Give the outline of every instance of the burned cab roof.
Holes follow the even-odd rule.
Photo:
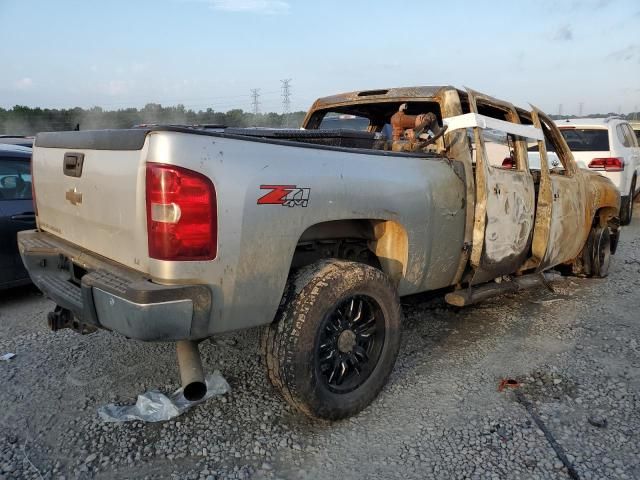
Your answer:
[[[453,86],[418,86],[414,87],[406,87],[382,89],[356,91],[319,98],[314,104],[312,109],[322,109],[336,105],[358,102],[368,103],[372,101],[379,101],[408,100],[422,98],[431,98],[439,96],[446,90],[455,89]]]

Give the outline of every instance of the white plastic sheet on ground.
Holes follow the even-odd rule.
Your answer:
[[[180,415],[192,407],[214,396],[225,394],[230,390],[230,386],[218,370],[206,377],[207,393],[200,401],[190,401],[184,398],[183,389],[179,389],[169,396],[155,390],[147,392],[138,396],[136,404],[121,406],[113,404],[109,404],[99,408],[98,413],[101,419],[107,422],[120,422],[133,421],[156,422],[165,421]]]

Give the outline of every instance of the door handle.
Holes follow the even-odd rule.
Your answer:
[[[72,177],[81,177],[83,165],[84,157],[84,153],[69,152],[65,152],[63,160],[63,174]]]
[[[15,221],[26,222],[35,222],[35,214],[33,213],[22,213],[24,214],[19,214],[11,216],[10,219]]]

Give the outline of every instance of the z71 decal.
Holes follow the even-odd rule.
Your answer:
[[[270,190],[269,192],[260,197],[257,201],[257,205],[280,205],[290,207],[300,206],[303,207],[307,207],[310,193],[310,188],[301,188],[294,185],[260,185],[260,190]]]

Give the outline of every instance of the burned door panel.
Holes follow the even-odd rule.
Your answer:
[[[570,152],[560,139],[551,120],[534,107],[531,113],[534,126],[543,130],[548,140],[553,146],[563,166],[562,169],[549,170],[548,156],[545,141],[538,141],[538,147],[540,154],[540,181],[532,251],[532,258],[526,263],[526,268],[535,268],[541,271],[575,258],[580,252],[586,240],[591,223],[586,202],[586,186],[582,176],[577,168]]]
[[[501,129],[499,124],[493,129],[477,127],[473,128],[476,150],[476,201],[471,264],[474,269],[472,284],[481,283],[518,270],[528,256],[533,231],[535,200],[533,180],[529,171],[526,158],[526,148],[520,138],[507,132],[510,124],[520,124],[513,105],[483,96],[470,91],[468,96],[472,113],[479,114],[478,106],[480,102],[494,109],[504,111],[507,122],[500,120],[496,123],[507,125]],[[514,168],[503,168],[502,163],[509,159]]]

